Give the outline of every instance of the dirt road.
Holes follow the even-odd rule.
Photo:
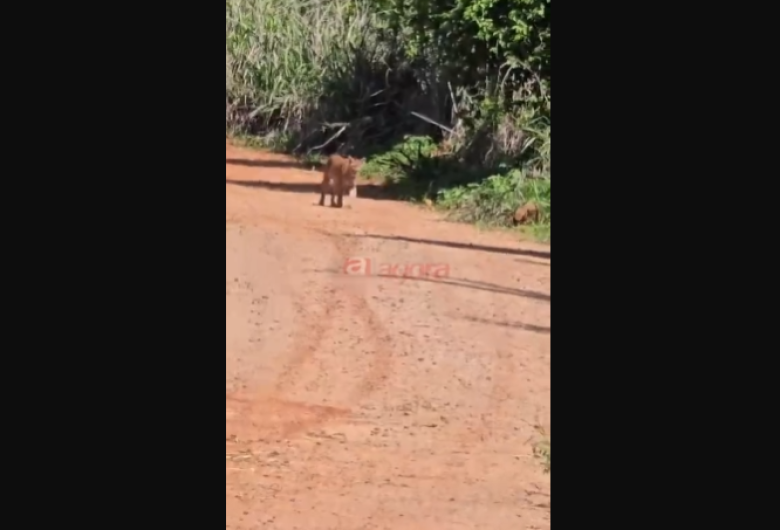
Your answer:
[[[437,215],[394,201],[362,199],[351,210],[316,206],[319,174],[297,169],[280,156],[254,154],[226,146],[226,529],[358,530],[546,529],[550,527],[549,477],[533,454],[533,444],[541,438],[536,425],[550,431],[550,259],[546,247],[518,243],[506,234],[480,233],[474,228],[439,221]],[[352,270],[344,272],[346,259],[357,259]]]

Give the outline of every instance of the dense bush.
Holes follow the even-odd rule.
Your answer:
[[[550,0],[226,0],[226,133],[256,136],[268,146],[298,155],[328,153],[337,149],[368,158],[362,172],[388,178],[413,198],[427,198],[452,211],[460,219],[507,224],[511,210],[529,200],[538,201],[544,213],[543,222],[549,226],[550,149]]]

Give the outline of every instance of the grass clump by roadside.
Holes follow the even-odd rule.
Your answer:
[[[400,198],[434,204],[454,220],[492,227],[513,227],[513,214],[522,206],[533,202],[538,208],[539,216],[518,229],[539,241],[549,242],[551,221],[551,190],[548,128],[536,134],[528,134],[523,159],[512,161],[502,161],[489,168],[480,162],[470,166],[451,152],[443,152],[431,137],[409,137],[386,152],[368,158],[361,171],[362,176],[384,179],[387,186]]]
[[[551,445],[548,439],[547,441],[537,443],[534,449],[534,454],[543,464],[545,473],[549,474],[551,471]]]
[[[545,429],[540,425],[533,426],[539,436],[533,446],[533,456],[542,464],[544,472],[548,475],[551,471],[551,444],[549,435]]]

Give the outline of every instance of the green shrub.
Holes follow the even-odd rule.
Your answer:
[[[549,228],[550,178],[550,0],[226,0],[226,134],[251,135],[253,143],[304,157],[314,157],[337,150],[367,159],[361,174],[383,177],[402,198],[436,200],[457,219],[494,224],[507,224],[510,210],[528,200],[538,201],[543,211],[541,224]]]

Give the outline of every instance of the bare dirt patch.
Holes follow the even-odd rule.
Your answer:
[[[435,215],[401,203],[373,198],[362,199],[350,210],[316,206],[320,174],[299,168],[282,156],[253,153],[226,145],[226,529],[456,529],[550,528],[549,476],[532,453],[540,425],[549,433],[550,397],[550,251],[542,246],[518,243],[506,234],[488,233],[440,221]],[[354,257],[369,259],[375,270],[421,270],[407,264],[448,264],[449,277],[345,274],[344,263]]]

